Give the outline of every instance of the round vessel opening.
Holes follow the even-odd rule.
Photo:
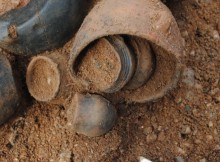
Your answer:
[[[56,96],[59,89],[60,81],[60,73],[58,69],[57,64],[55,63],[50,59],[46,57],[42,56],[37,56],[39,57],[35,57],[30,63],[27,69],[26,80],[28,88],[30,93],[36,100],[41,101],[48,101],[52,100]]]
[[[105,38],[102,38],[90,44],[80,55],[77,59],[76,61],[76,65],[74,65],[73,70],[76,72],[77,78],[80,78],[86,87],[88,89],[95,92],[100,91],[100,92],[104,92],[113,86],[118,78],[120,74],[121,70],[121,61],[119,56],[117,52],[112,46]]]

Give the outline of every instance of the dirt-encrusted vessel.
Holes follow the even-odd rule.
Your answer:
[[[136,65],[136,62],[134,58],[133,53],[126,44],[123,38],[119,36],[109,36],[98,40],[91,45],[91,46],[84,50],[83,54],[75,61],[76,63],[74,67],[75,72],[76,71],[76,75],[78,75],[77,73],[80,73],[78,69],[79,69],[81,65],[89,64],[89,63],[85,61],[85,57],[88,56],[91,51],[94,51],[94,53],[100,53],[100,55],[105,56],[108,58],[104,59],[100,57],[102,56],[98,57],[100,58],[90,57],[90,61],[92,61],[94,67],[87,67],[82,70],[91,72],[92,78],[86,78],[86,79],[78,76],[76,81],[80,84],[81,83],[85,83],[83,86],[87,87],[88,84],[96,87],[96,92],[113,93],[117,92],[123,88],[130,80],[133,76]],[[95,68],[96,67],[96,71],[103,72],[103,74],[101,77],[96,75],[92,69]],[[103,78],[105,78],[105,80],[111,80],[111,83],[106,84],[102,82]],[[107,60],[114,56],[113,55],[117,58],[116,60],[112,61]],[[117,68],[117,72],[116,74],[112,71],[116,70]],[[110,77],[109,73],[115,76]],[[94,81],[97,83],[92,83]]]
[[[58,51],[54,51],[50,52],[47,52],[44,54],[38,56],[34,56],[31,60],[27,68],[26,77],[26,81],[29,92],[36,100],[43,102],[49,102],[53,104],[57,104],[64,105],[67,101],[67,100],[71,95],[71,93],[75,94],[75,91],[72,91],[71,88],[73,84],[69,74],[68,71],[68,57],[69,56],[60,54]]]
[[[133,81],[131,88],[125,86],[125,89],[114,94],[115,99],[120,101],[125,99],[128,102],[137,102],[142,103],[155,100],[162,97],[171,89],[176,85],[179,77],[181,64],[181,56],[183,52],[184,43],[175,19],[169,9],[159,0],[149,1],[151,0],[140,0],[136,1],[126,0],[105,0],[99,2],[90,12],[86,17],[81,27],[77,33],[74,42],[73,42],[69,64],[73,80],[77,80],[77,76],[74,67],[77,59],[83,53],[81,52],[95,41],[103,37],[114,35],[119,35],[125,38],[129,36],[132,40],[134,37],[138,48],[144,45],[146,49],[142,49],[138,52],[145,52],[146,55],[149,55],[148,58],[155,62],[146,67],[147,72],[147,76],[136,86]],[[139,69],[144,67],[143,63],[141,63],[134,74],[139,77],[138,73],[143,71]],[[141,55],[136,52],[137,61]],[[147,49],[149,45],[151,50]]]
[[[97,95],[93,95],[89,94],[85,95],[77,93],[76,93],[69,107],[68,106],[67,115],[68,127],[73,130],[80,134],[82,134],[90,137],[94,137],[103,135],[107,133],[114,125],[116,121],[117,117],[117,113],[115,107],[107,100],[101,96]]]
[[[86,0],[31,0],[25,7],[17,9],[12,10],[1,16],[0,17],[0,47],[10,52],[15,54],[26,55],[32,55],[48,50],[55,48],[61,47],[65,43],[72,37],[79,28],[86,14],[91,2]]]
[[[11,66],[8,60],[4,55],[0,54],[0,125],[7,121],[14,113],[18,107],[19,105],[19,95],[16,86],[12,71]]]

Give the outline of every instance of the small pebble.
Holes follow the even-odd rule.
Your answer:
[[[193,109],[192,112],[195,117],[198,117],[199,115],[199,113],[197,109]]]
[[[220,96],[216,96],[218,97],[215,97],[216,101],[220,102]]]
[[[197,90],[201,90],[202,92],[203,86],[200,84],[196,83],[195,86],[195,87]]]
[[[177,123],[179,122],[178,119],[174,119],[174,122]]]
[[[153,133],[152,133],[148,135],[147,135],[146,139],[147,143],[152,143],[156,141],[157,139],[157,135]]]
[[[14,157],[13,162],[19,162],[19,161],[16,157],[15,159]]]
[[[205,158],[204,158],[200,160],[198,161],[200,162],[207,162]]]
[[[195,55],[195,51],[193,50],[189,53],[191,54],[189,55],[194,57]]]
[[[193,132],[193,136],[195,136],[197,134],[198,130],[196,128]]]
[[[211,120],[208,124],[209,127],[213,127],[213,122]]]
[[[201,142],[201,140],[197,139],[195,140],[195,144],[200,144]]]
[[[157,130],[160,132],[162,130],[162,126],[159,126]]]
[[[186,104],[185,109],[188,113],[191,109],[192,108],[188,105],[187,106]]]
[[[177,147],[177,151],[176,149],[177,153],[178,153],[182,155],[185,155],[186,154],[185,150],[181,149],[183,148]]]
[[[148,128],[144,128],[144,134],[148,135],[149,134],[153,132],[153,128],[151,127],[146,127]]]
[[[182,102],[182,98],[178,98],[176,100],[175,98],[175,102],[178,104],[181,104]]]
[[[195,73],[193,69],[191,68],[185,68],[183,72],[183,77],[184,77],[182,81],[184,82],[182,83],[184,83],[190,87],[193,87],[195,84]]]
[[[213,140],[213,136],[209,135],[206,135],[206,138],[208,142],[214,141]]]
[[[212,33],[212,37],[216,40],[220,40],[220,36],[217,30],[213,30]]]
[[[184,38],[187,38],[189,36],[188,31],[184,30],[186,31],[184,31],[181,33]]]
[[[180,156],[176,157],[175,158],[175,162],[184,162],[184,159]]]
[[[139,162],[153,162],[149,160],[144,157],[140,156],[139,158]]]
[[[183,134],[187,135],[191,133],[191,128],[188,126],[184,126],[182,129],[181,134]]]

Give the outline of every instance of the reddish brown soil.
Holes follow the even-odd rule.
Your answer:
[[[186,45],[183,61],[185,67],[183,70],[182,76],[177,88],[158,102],[154,103],[127,105],[123,103],[116,105],[118,112],[119,118],[116,125],[113,130],[104,136],[95,138],[89,138],[75,133],[67,129],[65,116],[66,110],[64,107],[39,103],[34,101],[28,108],[22,107],[19,110],[7,123],[0,127],[0,161],[88,161],[137,161],[139,156],[143,156],[154,161],[163,161],[172,162],[178,156],[187,161],[198,161],[219,162],[220,154],[220,65],[220,0],[167,0],[166,3],[173,13],[177,21]],[[11,59],[14,66],[15,65],[24,58]],[[23,70],[21,70],[16,76],[23,76]],[[15,67],[24,67],[23,62]],[[22,90],[25,91],[25,85]]]
[[[0,0],[0,15],[4,14],[6,12],[16,8],[20,8],[26,6],[29,2],[31,0]]]

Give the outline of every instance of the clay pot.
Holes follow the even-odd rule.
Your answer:
[[[102,55],[106,55],[108,56],[111,50],[110,55],[115,55],[115,57],[117,57],[118,62],[113,62],[116,64],[120,64],[121,65],[117,65],[120,67],[118,71],[114,76],[112,83],[108,83],[108,85],[104,86],[102,86],[102,82],[98,80],[98,84],[95,86],[99,88],[95,91],[97,92],[114,93],[119,91],[128,83],[132,76],[133,76],[136,65],[135,59],[133,55],[133,53],[127,46],[122,37],[118,36],[110,36],[101,39],[94,43],[94,45],[89,48],[88,50],[93,50],[95,44],[95,48],[101,48],[104,46],[109,47],[104,50],[102,49]],[[75,60],[75,65],[79,65],[74,67],[74,74],[77,81],[79,82],[88,84],[86,81],[77,76],[78,66],[84,61],[83,56],[88,54],[87,50],[81,54],[83,55],[79,57],[80,59]],[[93,79],[91,80],[97,80],[101,79],[94,74],[91,75],[93,75]],[[102,64],[109,64],[108,60],[99,60],[102,61]],[[102,76],[101,80],[103,78],[107,77],[109,76],[106,76],[110,74],[106,73]],[[114,63],[112,68],[116,68],[116,65],[115,66]],[[97,68],[98,71],[102,70],[99,68]],[[85,88],[88,85],[84,85]],[[95,49],[97,50],[95,51],[99,50],[101,49]],[[91,60],[95,58],[90,58]]]
[[[155,63],[156,67],[151,75],[149,71],[150,77],[145,84],[138,88],[133,90],[125,90],[113,95],[117,100],[121,100],[125,99],[128,102],[137,102],[142,103],[155,100],[162,97],[171,89],[175,86],[178,80],[180,71],[181,60],[181,56],[183,52],[183,40],[175,20],[168,8],[159,0],[152,1],[146,0],[130,1],[132,0],[105,0],[98,3],[90,12],[86,17],[81,27],[77,33],[72,46],[71,55],[69,63],[72,74],[72,79],[75,80],[74,69],[75,60],[81,55],[82,51],[95,41],[103,37],[114,35],[120,35],[126,37],[135,37],[143,39],[149,44],[155,56]]]
[[[0,54],[0,125],[7,121],[14,113],[16,110],[19,104],[19,97],[13,76],[13,75],[10,63],[4,55]]]
[[[98,95],[89,95],[91,94],[84,95],[77,93],[76,93],[67,111],[67,114],[68,126],[75,131],[80,134],[82,134],[90,137],[94,137],[103,135],[107,133],[114,126],[117,116],[116,110],[112,104],[109,101],[102,97]]]
[[[68,56],[60,54],[59,52],[52,52],[42,55],[33,57],[28,66],[26,74],[26,81],[29,92],[36,100],[44,102],[49,102],[55,104],[59,104],[64,105],[66,101],[72,92],[71,89],[71,84],[72,80],[71,80],[67,70],[68,68],[67,64],[68,60]]]
[[[80,26],[84,18],[88,11],[87,10],[91,2],[84,0],[85,1],[79,0],[32,0],[25,7],[18,9],[12,10],[5,14],[0,17],[0,47],[10,52],[15,54],[26,55],[32,55],[48,50],[55,48],[61,47],[65,43],[73,36]]]

